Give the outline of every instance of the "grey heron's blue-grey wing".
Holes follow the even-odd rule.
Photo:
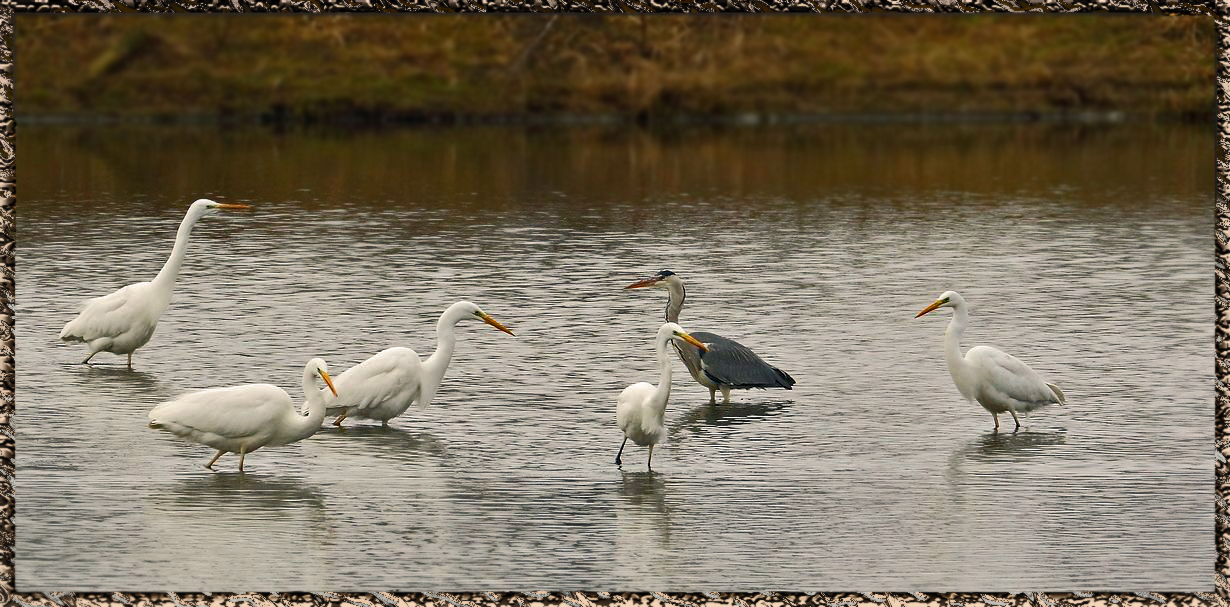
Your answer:
[[[787,373],[769,364],[755,354],[752,350],[733,340],[706,332],[695,332],[690,334],[708,347],[708,351],[699,354],[703,372],[713,381],[737,389],[778,387],[789,389],[795,384],[795,380]]]

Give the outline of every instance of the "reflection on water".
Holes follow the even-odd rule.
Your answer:
[[[1206,130],[1175,127],[927,126],[897,124],[682,131],[669,136],[598,129],[433,129],[320,136],[246,131],[28,128],[24,130],[17,385],[19,408],[17,577],[21,591],[112,588],[368,590],[494,587],[708,589],[889,586],[965,590],[1121,587],[1203,590],[1212,553],[1207,444],[1212,437],[1209,218],[1212,140]],[[517,332],[516,339],[473,325],[459,327],[456,352],[432,405],[379,425],[359,423],[256,454],[246,475],[202,469],[211,451],[146,428],[150,408],[189,390],[269,382],[297,396],[303,362],[319,355],[339,372],[390,346],[433,352],[438,314],[460,298],[474,301]],[[620,440],[613,409],[622,387],[654,376],[649,342],[661,319],[661,304],[622,290],[630,278],[664,268],[680,273],[690,289],[682,324],[736,337],[799,380],[791,392],[736,391],[731,404],[713,406],[676,359],[666,442],[655,448],[652,474],[639,447],[623,470],[612,463]],[[119,356],[82,367],[83,350],[54,339],[80,300],[153,275],[164,262],[184,207],[198,196],[253,203],[253,210],[198,225],[170,308],[128,372]],[[942,359],[943,326],[914,320],[913,313],[950,288],[974,304],[967,343],[1002,346],[1063,387],[1070,403],[1034,412],[1021,432],[990,434],[991,416],[960,397]]]

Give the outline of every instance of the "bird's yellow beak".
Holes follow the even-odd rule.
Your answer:
[[[490,316],[480,312],[479,314],[481,319],[488,324],[506,333],[515,337],[515,334],[510,330]]]
[[[322,369],[318,369],[318,373],[324,381],[335,397],[338,397],[337,392],[331,379],[328,373]]]
[[[708,348],[701,342],[687,333],[676,333],[677,336],[683,339],[687,342],[697,347],[703,352],[707,352]]]
[[[632,289],[652,286],[661,280],[661,276],[653,276],[623,287],[626,289]]]
[[[931,304],[916,314],[915,318],[920,317],[938,308],[944,304],[945,300],[940,299],[935,301]]]
[[[250,205],[225,203],[216,204],[216,208],[227,209],[245,210],[252,208]]]

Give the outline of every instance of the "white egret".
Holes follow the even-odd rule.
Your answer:
[[[955,311],[945,334],[945,355],[950,374],[963,397],[969,401],[976,400],[993,415],[996,432],[1000,426],[997,414],[1010,412],[1016,423],[1014,432],[1021,428],[1017,412],[1025,413],[1053,403],[1065,404],[1065,396],[1058,386],[1046,382],[1038,373],[1016,358],[997,349],[987,346],[972,347],[962,356],[960,349],[960,341],[968,322],[968,309],[966,301],[955,291],[945,291],[939,298],[916,314],[915,319],[941,307],[951,307]]]
[[[721,389],[725,403],[730,403],[730,389],[770,388],[779,387],[790,390],[796,382],[789,374],[763,360],[750,349],[735,341],[712,333],[698,331],[691,333],[696,339],[706,344],[709,350],[703,354],[696,348],[677,342],[671,342],[695,381],[708,388],[710,392],[710,404],[716,404],[716,391]],[[629,285],[624,289],[649,287],[664,288],[669,292],[665,316],[665,321],[678,323],[686,294],[682,280],[678,275],[669,270],[663,270],[653,276]]]
[[[320,428],[325,416],[326,396],[316,385],[315,378],[320,376],[335,398],[337,393],[324,360],[315,357],[305,365],[302,385],[305,396],[304,412],[296,411],[291,398],[282,388],[268,384],[252,384],[234,387],[211,389],[187,394],[157,406],[149,414],[149,427],[168,431],[180,437],[212,447],[218,450],[204,467],[209,468],[226,452],[239,453],[239,471],[243,472],[245,455],[261,447],[286,445],[310,437]]]
[[[448,367],[455,348],[456,340],[454,329],[459,321],[471,318],[478,319],[510,335],[516,335],[470,301],[460,301],[452,305],[443,312],[437,323],[437,347],[430,357],[423,361],[413,349],[398,347],[386,349],[342,373],[336,379],[340,397],[331,404],[328,410],[328,415],[339,415],[332,424],[339,427],[344,419],[351,417],[380,420],[383,426],[388,426],[388,420],[402,414],[413,403],[425,408],[434,396]]]
[[[102,351],[128,355],[128,367],[132,369],[132,353],[148,342],[154,333],[158,320],[170,304],[172,291],[185,256],[191,231],[198,220],[221,209],[248,209],[249,205],[220,203],[200,198],[190,206],[179,227],[171,254],[161,270],[153,280],[128,285],[110,294],[85,301],[80,307],[80,314],[62,329],[59,339],[69,342],[82,342],[88,345],[88,354],[81,364],[87,364],[94,355]]]
[[[658,386],[646,382],[640,382],[629,386],[622,391],[617,400],[616,415],[617,424],[626,436],[614,461],[618,465],[622,465],[621,456],[628,439],[632,439],[638,446],[649,446],[647,468],[651,469],[653,446],[666,438],[664,415],[671,388],[671,363],[666,349],[668,342],[683,341],[705,353],[707,347],[675,323],[667,322],[659,328],[655,341],[655,348],[660,371],[660,378]]]

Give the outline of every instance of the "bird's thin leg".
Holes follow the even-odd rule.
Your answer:
[[[388,428],[388,421],[386,420],[382,420],[382,428]]]
[[[1021,426],[1015,410],[1010,409],[1010,413],[1011,413],[1016,423],[1013,433],[1017,432]]]
[[[239,467],[239,471],[242,472],[244,471],[244,467],[245,447],[241,446],[239,453],[240,460]]]
[[[731,389],[727,386],[724,385],[720,387],[724,397],[724,404],[730,404],[730,395]]]
[[[716,388],[710,388],[710,400],[709,404],[713,405],[717,403],[715,398],[716,392]]]
[[[133,370],[132,363],[132,358],[133,354],[131,351],[127,356],[127,365],[129,370]]]
[[[341,423],[347,416],[348,412],[348,408],[345,408],[339,416],[334,420],[333,425],[340,428],[341,427]]]
[[[992,412],[993,418],[995,423],[994,430],[996,432],[998,432],[1000,425],[998,418],[998,414],[994,412]]]
[[[208,469],[212,469],[212,465],[226,452],[220,449],[209,462],[204,466]]]
[[[90,359],[96,354],[97,354],[97,351],[93,352],[92,352],[80,363],[83,364],[89,364]]]
[[[651,466],[653,449],[654,445],[649,445],[649,449],[647,465],[648,470],[653,471]]]
[[[627,441],[627,437],[626,436],[623,442],[615,459],[615,463],[618,465],[622,464],[621,458],[622,452]]]

